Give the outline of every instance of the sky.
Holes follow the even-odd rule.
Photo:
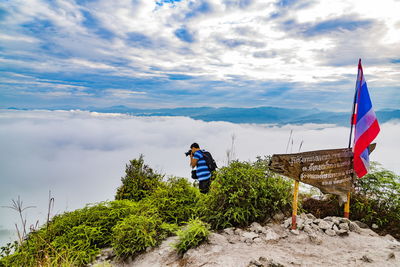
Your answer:
[[[19,195],[25,206],[36,206],[25,213],[29,225],[39,220],[39,225],[43,224],[47,215],[47,205],[50,190],[56,204],[50,215],[58,214],[84,207],[87,203],[95,203],[114,199],[115,193],[125,173],[125,166],[129,161],[143,154],[145,163],[158,172],[169,176],[190,177],[189,159],[184,155],[191,143],[196,142],[212,153],[219,167],[227,166],[227,150],[233,151],[231,158],[246,161],[253,161],[259,156],[286,153],[298,153],[301,142],[301,152],[324,149],[347,147],[349,128],[332,125],[312,124],[283,126],[252,124],[236,124],[225,122],[206,122],[185,117],[138,117],[120,114],[106,114],[83,111],[14,111],[1,110],[0,115],[0,181],[0,247],[2,242],[1,230],[14,229],[14,223],[20,220],[14,211],[1,206],[10,206],[12,199],[17,200]],[[371,155],[371,160],[380,162],[382,166],[399,174],[400,168],[397,155],[400,147],[397,136],[400,131],[400,120],[394,120],[381,125],[381,132],[376,141],[378,146]],[[287,146],[291,130],[293,143]],[[232,147],[232,135],[235,142]]]
[[[264,106],[317,108],[336,111],[348,111],[351,106],[357,72],[358,58],[362,59],[366,79],[375,109],[398,109],[400,105],[400,16],[400,0],[363,1],[359,0],[340,1],[288,0],[167,0],[1,0],[0,5],[0,107],[84,109],[120,105],[136,108],[163,108],[209,106],[249,107]]]

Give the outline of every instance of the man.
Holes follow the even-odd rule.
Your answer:
[[[196,173],[199,183],[199,188],[201,193],[207,193],[209,190],[211,182],[211,173],[206,164],[202,151],[201,151],[199,146],[197,143],[193,143],[190,147],[190,148],[192,152],[190,155],[190,166],[193,168],[197,167],[196,168]]]

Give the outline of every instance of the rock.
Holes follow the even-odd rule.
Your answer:
[[[309,239],[311,243],[318,245],[322,244],[322,238],[318,235],[315,233],[313,233],[309,235]]]
[[[311,223],[311,228],[316,231],[319,231],[320,230],[319,226],[313,223],[312,225]]]
[[[371,228],[372,226],[372,229],[377,229],[380,227],[376,224],[372,224]]]
[[[349,226],[349,230],[353,232],[360,233],[361,233],[361,229],[356,223],[352,222],[350,222]]]
[[[369,228],[368,225],[360,221],[356,221],[358,220],[354,221],[354,223],[356,223],[360,228],[364,229],[368,229]]]
[[[301,213],[300,216],[300,217],[303,221],[309,218],[307,216],[305,213]]]
[[[244,231],[242,229],[238,228],[234,230],[234,233],[237,235],[241,236],[242,235]]]
[[[303,224],[306,225],[311,225],[313,223],[313,219],[309,219],[309,218],[305,220]]]
[[[259,235],[253,232],[244,232],[242,235],[241,241],[242,240],[244,242],[248,243],[252,243],[254,239],[259,237]]]
[[[349,229],[349,224],[347,223],[340,223],[339,225],[339,229],[348,231]]]
[[[265,235],[264,239],[267,241],[272,241],[279,240],[280,238],[280,237],[276,232],[271,229],[268,229]]]
[[[257,260],[251,260],[249,264],[246,266],[251,267],[255,266],[258,267],[263,267],[264,265]]]
[[[305,230],[303,231],[309,234],[313,233],[314,232],[313,228],[309,225],[305,225],[303,230]]]
[[[254,222],[250,225],[250,231],[251,231],[255,233],[265,233],[266,231],[266,229],[259,224],[260,223]]]
[[[325,229],[325,234],[327,234],[329,236],[336,236],[336,232],[335,231],[331,229],[327,229],[326,231]]]
[[[295,235],[299,235],[300,234],[299,230],[295,229],[297,230],[291,229],[290,232]]]
[[[340,229],[337,231],[336,230],[336,235],[341,236],[348,236],[348,230]]]
[[[392,251],[390,254],[389,252],[388,259],[388,260],[395,259],[395,255]]]
[[[383,237],[386,239],[390,241],[396,241],[396,239],[392,236],[389,234],[387,234]]]
[[[340,218],[336,217],[333,217],[332,220],[333,224],[338,225],[340,224]]]
[[[329,222],[325,220],[321,220],[318,225],[320,229],[324,230],[329,229],[331,229],[332,226],[332,222]]]
[[[315,220],[316,218],[313,214],[309,213],[307,214],[306,214],[308,219]]]
[[[347,218],[339,218],[339,222],[341,223],[345,223],[349,224],[350,222],[351,221]]]
[[[332,227],[332,230],[336,232],[337,231],[340,229],[338,227],[335,223]]]
[[[284,224],[284,228],[289,228],[291,226],[292,218],[289,218],[285,220],[283,224]]]
[[[329,222],[333,222],[333,217],[329,216],[327,217],[326,217],[322,220]]]
[[[227,238],[223,235],[216,233],[211,233],[208,238],[208,243],[211,244],[218,245],[223,244],[227,242]]]
[[[223,229],[223,233],[229,235],[234,235],[235,234],[234,229],[233,227],[229,227],[231,228],[227,228]]]
[[[264,241],[260,238],[258,237],[254,239],[253,242],[256,243],[261,243]]]
[[[361,259],[363,261],[368,263],[372,263],[373,261],[369,256],[365,255],[363,255]]]

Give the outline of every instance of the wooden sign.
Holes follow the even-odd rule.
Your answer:
[[[345,199],[353,184],[353,154],[350,148],[343,148],[341,149],[334,149],[314,151],[292,154],[274,154],[271,159],[270,166],[270,170],[304,183],[317,187],[324,193],[329,193],[339,195]]]

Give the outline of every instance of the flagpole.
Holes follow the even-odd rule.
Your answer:
[[[358,78],[356,82],[354,97],[353,102],[353,103],[351,119],[351,126],[349,139],[348,148],[351,148],[352,134],[354,122],[354,114],[355,110],[357,93],[358,93],[357,88]],[[345,218],[349,219],[350,211],[350,198],[351,194],[350,190],[347,194],[347,200],[344,206],[344,218]],[[358,68],[358,73],[360,68],[361,62],[361,58],[359,59]]]

